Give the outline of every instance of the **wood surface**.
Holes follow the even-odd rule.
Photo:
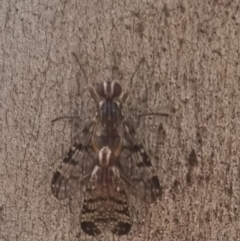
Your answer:
[[[119,238],[107,233],[98,240],[161,241],[233,241],[240,240],[240,159],[240,65],[240,1],[220,0],[168,0],[116,1],[102,0],[44,1],[40,0],[24,1],[12,1],[2,0],[0,10],[0,128],[1,132],[0,147],[0,241],[62,241],[95,240],[87,236],[81,231],[79,223],[79,194],[71,200],[60,202],[52,196],[50,186],[52,175],[67,151],[77,130],[83,128],[85,121],[95,114],[95,106],[86,88],[106,80],[118,80],[124,89],[132,91],[124,107],[124,113],[134,119],[137,125],[139,114],[167,112],[170,117],[148,116],[140,118],[137,130],[152,157],[153,164],[157,170],[164,192],[162,199],[147,208],[132,204],[133,222],[132,232],[127,236]],[[51,124],[52,119],[62,116],[79,116],[78,120],[61,120]],[[142,58],[146,59],[131,81],[131,77]],[[72,53],[75,53],[86,73],[86,77]]]

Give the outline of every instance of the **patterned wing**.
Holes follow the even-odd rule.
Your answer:
[[[83,204],[81,220],[81,227],[84,232],[92,236],[96,236],[100,234],[105,230],[110,230],[114,234],[119,236],[128,234],[131,228],[131,223],[129,214],[127,198],[122,182],[118,177],[116,182],[109,182],[105,185],[103,184],[104,180],[100,180],[104,175],[106,178],[105,180],[109,180],[109,173],[105,176],[106,171],[111,169],[98,167],[99,169],[96,176],[92,175],[88,185],[86,191]]]
[[[152,203],[162,196],[162,189],[160,185],[158,177],[152,165],[149,157],[145,150],[143,145],[137,136],[134,128],[130,122],[123,122],[124,134],[123,134],[126,144],[124,147],[123,152],[119,160],[119,167],[122,173],[124,180],[127,181],[127,185],[130,190],[135,197],[140,197],[140,199],[146,203]],[[122,155],[127,154],[126,157]]]
[[[95,126],[95,122],[91,121],[86,126],[83,131],[80,139],[76,141],[69,151],[67,155],[54,174],[52,179],[51,188],[53,194],[56,198],[60,200],[65,199],[73,195],[79,188],[82,182],[87,181],[91,174],[91,170],[94,166],[94,158],[90,158],[90,153],[93,152],[91,142],[92,137]]]

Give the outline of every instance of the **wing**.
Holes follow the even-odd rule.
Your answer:
[[[52,179],[51,188],[53,194],[56,198],[60,200],[65,199],[73,195],[80,187],[81,183],[88,180],[91,174],[91,169],[94,165],[94,158],[91,158],[90,153],[93,152],[91,141],[95,126],[95,121],[90,121],[83,130],[81,136],[73,145],[70,149],[67,155],[54,174]]]
[[[162,189],[160,185],[158,177],[153,167],[149,157],[145,150],[143,145],[137,136],[134,128],[130,122],[123,122],[124,134],[123,134],[126,144],[122,152],[121,156],[119,160],[119,168],[121,172],[122,177],[128,185],[126,185],[135,197],[140,197],[140,199],[146,203],[152,203],[160,197],[162,193]]]
[[[108,187],[104,187],[100,184],[96,186],[96,179],[91,178],[87,187],[84,199],[81,218],[81,227],[83,231],[87,234],[91,236],[96,236],[100,234],[105,230],[110,230],[114,234],[119,236],[128,234],[131,228],[131,224],[128,207],[127,197],[121,180],[119,179],[117,183],[108,183]],[[99,179],[98,177],[95,178]]]

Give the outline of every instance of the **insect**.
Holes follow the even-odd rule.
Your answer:
[[[109,148],[110,147],[105,146],[97,153],[97,163],[92,172],[89,182],[88,182],[82,210],[81,225],[82,229],[88,234],[94,236],[99,234],[106,228],[110,229],[112,233],[120,236],[128,233],[131,227],[131,223],[129,214],[127,197],[126,193],[124,189],[123,182],[120,177],[120,173],[116,162],[117,161],[116,157]]]
[[[93,236],[99,235],[105,229],[109,229],[113,234],[120,235],[125,235],[131,230],[131,222],[129,213],[127,193],[129,192],[146,203],[152,203],[158,199],[161,195],[162,191],[159,180],[148,156],[130,121],[124,119],[122,111],[122,107],[128,95],[127,92],[121,96],[122,89],[119,83],[107,81],[98,85],[95,92],[92,88],[88,89],[96,105],[97,111],[95,116],[92,121],[88,122],[82,132],[82,134],[75,142],[53,176],[51,187],[53,195],[60,200],[68,198],[74,195],[82,186],[86,187],[83,203],[81,221],[81,227],[86,234]]]

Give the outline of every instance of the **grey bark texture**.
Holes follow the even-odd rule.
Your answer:
[[[65,120],[59,121],[52,125],[51,120],[61,116],[79,116],[77,128],[81,129],[87,119],[91,118],[95,113],[94,104],[86,90],[86,86],[95,85],[105,80],[118,80],[126,91],[131,88],[131,94],[124,108],[125,115],[137,116],[137,114],[167,112],[171,115],[167,118],[152,116],[142,117],[137,131],[153,158],[153,163],[161,180],[164,192],[163,198],[146,209],[132,205],[134,219],[132,232],[127,236],[119,238],[108,233],[100,240],[176,240],[180,241],[213,240],[240,240],[240,160],[240,65],[240,5],[239,1],[221,0],[208,1],[204,0],[121,1],[95,0],[62,1],[52,0],[15,1],[1,0],[0,5],[1,40],[0,57],[0,127],[1,131],[0,150],[0,241],[59,241],[92,240],[81,231],[79,224],[80,205],[77,198],[61,202],[55,199],[51,193],[50,184],[54,172],[70,146],[76,127],[73,121]],[[131,84],[130,79],[140,60],[144,57],[146,61],[141,65]],[[88,76],[87,80],[72,53],[77,55]]]

